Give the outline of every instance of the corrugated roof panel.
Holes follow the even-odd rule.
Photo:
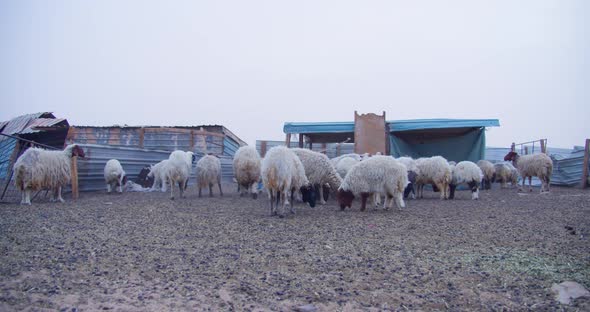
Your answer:
[[[55,117],[51,113],[45,112],[41,112],[37,113],[29,114],[16,117],[8,121],[5,127],[1,133],[12,135],[17,134],[26,129],[30,122],[35,119],[40,118],[48,118]]]
[[[53,127],[65,121],[66,125],[68,121],[64,118],[56,118],[52,119],[46,118],[38,118],[30,121],[26,128],[17,133],[22,134],[34,133],[44,131],[46,130],[42,128],[46,128]]]

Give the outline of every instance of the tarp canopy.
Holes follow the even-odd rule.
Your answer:
[[[500,126],[498,119],[417,119],[415,120],[399,120],[387,121],[387,127],[389,131],[389,140],[390,154],[396,157],[403,156],[410,156],[414,158],[440,155],[450,160],[458,161],[465,160],[477,161],[485,157],[485,128]],[[284,133],[298,133],[304,135],[315,143],[354,142],[354,122],[286,122],[284,126]]]
[[[485,128],[455,128],[440,130],[419,130],[403,132],[392,132],[389,137],[390,141],[390,154],[395,157],[405,156],[409,156],[413,158],[426,157],[437,155],[443,156],[448,160],[458,161],[467,160],[475,162],[485,158]]]

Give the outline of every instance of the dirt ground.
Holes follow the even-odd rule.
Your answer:
[[[164,193],[129,193],[111,196],[104,193],[85,193],[75,202],[67,196],[65,205],[38,201],[30,207],[13,204],[0,204],[0,310],[63,311],[109,310],[120,311],[280,311],[406,311],[543,310],[590,311],[590,298],[580,298],[569,306],[559,305],[550,290],[553,283],[574,280],[590,288],[590,190],[554,187],[550,194],[538,195],[538,187],[534,193],[518,194],[515,189],[483,191],[479,201],[472,201],[468,192],[460,191],[454,201],[440,201],[437,193],[425,191],[425,199],[408,201],[405,210],[368,209],[362,213],[356,200],[352,208],[341,212],[332,198],[326,206],[306,207],[296,202],[296,214],[282,219],[269,216],[268,198],[264,194],[257,200],[237,195],[233,186],[227,184],[225,197],[198,198],[193,185],[187,198],[170,201]]]

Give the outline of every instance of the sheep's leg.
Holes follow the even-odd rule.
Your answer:
[[[323,185],[320,184],[319,187],[319,191],[320,203],[321,205],[325,205],[326,204],[326,200],[324,198]]]
[[[445,184],[443,183],[435,183],[434,185],[438,188],[441,194],[440,197],[440,199],[448,199],[449,197],[447,193],[447,188]]]
[[[468,184],[472,192],[472,200],[478,200],[479,198],[479,194],[478,183],[474,181],[473,181],[469,183]]]
[[[392,203],[395,199],[396,205],[398,207],[400,211],[401,210],[406,207],[405,202],[403,198],[403,194],[401,193],[395,193],[392,199]],[[390,207],[392,207],[392,204],[390,204]]]
[[[29,189],[25,189],[25,200],[24,204],[32,205],[31,204],[31,190]]]
[[[291,198],[290,207],[290,212],[293,214],[295,214],[294,206],[293,202],[294,204],[294,195],[295,191],[293,188],[290,193],[290,200]]]
[[[170,179],[170,199],[173,200],[174,200],[174,181],[173,183],[172,179]]]
[[[532,192],[533,191],[532,186],[532,176],[529,176],[529,192]]]
[[[361,193],[361,211],[365,211],[366,207],[367,200],[370,195],[370,193]]]
[[[218,181],[218,186],[220,194],[220,196],[223,196],[223,193],[221,183],[222,182]]]
[[[107,193],[111,193],[111,183],[109,183],[111,182],[107,183]]]
[[[22,205],[27,203],[26,202],[25,192],[23,189],[21,192],[21,200],[20,204]]]
[[[185,197],[184,194],[184,185],[185,183],[181,181],[178,181],[179,192],[180,194],[180,198],[184,198]]]
[[[270,206],[270,216],[273,216],[274,214],[274,210],[273,206],[274,200],[274,192],[271,188],[268,192],[269,192]]]
[[[252,198],[255,199],[257,199],[258,193],[256,189],[256,183],[254,183],[247,189],[251,189]]]
[[[279,217],[282,218],[285,216],[287,205],[290,205],[288,197],[289,197],[288,190],[289,189],[285,189],[282,193],[281,191],[281,199],[282,203],[281,208],[282,209],[280,213],[279,212]]]
[[[57,201],[61,202],[62,203],[66,202],[65,201],[62,197],[62,187],[60,186],[58,186],[56,191],[57,195]]]
[[[213,197],[213,193],[212,189],[213,185],[212,183],[209,183],[209,196],[212,197]]]
[[[448,199],[454,199],[455,192],[457,185],[453,184],[451,184],[449,185],[450,191],[450,195],[449,193]]]
[[[164,179],[160,179],[161,190],[162,192],[166,192],[167,190],[168,179],[166,178]]]
[[[199,187],[198,196],[200,199],[201,195],[202,187],[199,183],[198,189]]]

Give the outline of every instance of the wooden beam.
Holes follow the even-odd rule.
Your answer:
[[[586,188],[588,185],[588,169],[590,154],[590,139],[586,139],[584,153],[584,157],[582,175],[582,179],[581,184],[582,188]]]
[[[71,177],[72,193],[72,197],[75,201],[79,197],[78,180],[77,159],[77,156],[73,156],[71,159]]]
[[[541,152],[546,154],[547,153],[546,148],[546,139],[541,139],[540,142]]]
[[[144,148],[144,140],[145,132],[145,128],[141,128],[139,132],[139,146],[140,148]]]
[[[190,137],[190,141],[189,145],[190,151],[194,151],[194,143],[195,135],[194,130],[191,130]]]
[[[298,136],[299,136],[299,148],[303,148],[304,146],[304,135],[300,133]]]
[[[291,134],[289,133],[287,133],[286,136],[285,145],[286,143],[287,148],[291,148],[290,147]]]

